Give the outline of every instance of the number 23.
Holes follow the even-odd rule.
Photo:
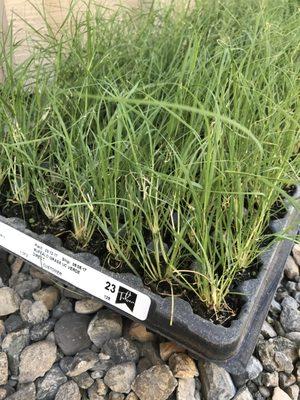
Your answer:
[[[117,287],[113,284],[109,282],[106,282],[105,287],[105,289],[111,292],[112,293],[114,293],[116,288]]]

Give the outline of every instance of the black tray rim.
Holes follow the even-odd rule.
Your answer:
[[[142,322],[149,329],[186,348],[193,357],[210,361],[224,368],[233,375],[240,376],[245,369],[255,347],[260,330],[283,273],[284,266],[293,246],[293,239],[299,231],[300,225],[300,211],[290,204],[285,217],[274,221],[269,225],[275,231],[285,230],[289,235],[290,239],[285,239],[274,244],[260,257],[262,266],[256,278],[245,281],[236,289],[244,295],[245,301],[237,317],[229,327],[218,325],[194,313],[189,303],[181,299],[164,298],[146,288],[140,278],[131,273],[115,273],[107,270],[101,266],[98,257],[90,253],[74,253],[64,248],[60,239],[51,234],[45,234],[39,235],[26,228],[26,222],[18,218],[6,218],[0,214],[0,221],[57,250],[100,271],[108,276],[118,280],[149,296],[152,300],[147,320]],[[61,282],[72,290],[76,290],[89,297],[94,296],[77,288],[41,268],[37,264],[28,263],[49,276],[55,281]],[[141,322],[130,315],[101,300],[107,307],[133,320]],[[293,198],[298,202],[300,198],[300,186],[298,184]]]

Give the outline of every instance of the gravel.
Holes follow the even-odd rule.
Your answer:
[[[102,308],[103,306],[103,304],[99,301],[94,299],[86,298],[87,299],[83,299],[76,301],[75,306],[75,312],[82,314],[92,314],[96,312]]]
[[[70,364],[67,372],[66,375],[70,377],[74,377],[79,375],[89,370],[93,367],[94,367],[97,362],[99,359],[97,354],[91,350],[87,349],[77,353],[75,357],[73,358]]]
[[[46,372],[50,370],[56,359],[57,348],[55,344],[49,341],[41,341],[25,347],[20,356],[19,375],[19,383],[27,383],[35,381],[39,377],[44,376]]]
[[[169,359],[169,365],[172,372],[175,378],[180,378],[185,379],[192,378],[199,375],[199,371],[198,370],[195,362],[191,357],[184,353],[174,353]]]
[[[0,352],[0,385],[4,385],[7,383],[8,379],[8,361],[7,354],[4,352]]]
[[[50,286],[33,293],[33,298],[37,301],[42,301],[48,310],[52,310],[55,307],[59,300],[59,295],[60,295],[59,291],[56,287]]]
[[[9,333],[3,340],[2,343],[2,350],[8,355],[9,368],[12,375],[18,375],[19,361],[19,356],[22,350],[28,345],[30,341],[29,331],[28,327],[14,332]]]
[[[123,325],[121,316],[110,310],[106,309],[103,309],[98,312],[90,323],[87,331],[90,338],[94,345],[100,348],[105,344],[107,340],[121,337]]]
[[[82,398],[78,385],[73,381],[68,381],[60,386],[57,393],[55,397],[55,400],[79,400]]]
[[[201,381],[203,385],[203,391],[204,395],[207,400],[213,400],[217,399],[222,400],[229,400],[233,398],[236,392],[236,389],[233,383],[229,373],[224,369],[220,367],[215,364],[205,361],[199,361],[199,368]]]
[[[121,393],[129,393],[131,389],[131,385],[136,377],[136,366],[134,362],[128,362],[120,364],[114,366],[108,370],[104,378],[104,383],[113,391]]]
[[[137,346],[133,341],[126,339],[122,337],[117,339],[110,339],[106,341],[102,348],[102,353],[110,358],[116,364],[130,361],[137,362],[139,359],[139,350]]]
[[[17,293],[12,289],[8,287],[3,287],[1,288],[0,289],[0,316],[5,316],[13,313],[19,309],[20,303],[20,299]]]
[[[37,391],[37,397],[36,395],[37,400],[50,400],[54,398],[58,390],[61,385],[67,382],[67,378],[60,368],[56,363],[44,376],[44,377],[36,381]]]
[[[20,314],[23,321],[33,325],[46,321],[49,317],[49,312],[47,308],[43,302],[41,301],[34,301],[34,302],[28,299],[25,299],[21,302],[20,307]]]
[[[296,245],[288,258],[283,279],[272,302],[268,316],[263,325],[254,354],[250,359],[246,369],[241,375],[232,377],[225,369],[206,361],[197,362],[178,344],[168,341],[147,330],[143,324],[131,321],[106,308],[100,301],[70,293],[56,285],[49,277],[13,256],[1,258],[5,264],[0,282],[0,400],[158,400],[299,400],[300,368],[299,354],[300,342],[300,278],[299,274],[300,256],[300,245]]]
[[[154,366],[144,371],[138,375],[132,385],[133,390],[141,400],[167,400],[169,396],[173,393],[178,384],[171,371],[167,365],[157,365],[159,366]]]
[[[193,378],[189,378],[185,379],[178,379],[178,385],[176,391],[176,400],[196,400],[197,398],[196,386],[195,379]]]
[[[86,315],[79,314],[72,312],[70,313],[63,314],[56,324],[54,328],[54,332],[57,344],[65,355],[74,355],[81,350],[88,348],[91,344],[87,331],[88,325],[90,321],[90,317]]]
[[[31,383],[23,386],[14,393],[9,396],[6,400],[35,400],[36,396],[36,389],[34,383]]]

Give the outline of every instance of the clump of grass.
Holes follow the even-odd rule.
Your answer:
[[[0,128],[3,136],[0,147],[0,183],[9,182],[10,190],[7,197],[24,206],[32,194],[52,224],[65,220],[71,220],[73,235],[81,248],[87,247],[95,233],[100,232],[105,241],[108,254],[121,265],[126,264],[136,273],[142,272],[146,281],[155,284],[162,282],[191,291],[216,314],[230,308],[226,300],[237,274],[252,265],[260,252],[273,206],[280,196],[288,197],[281,188],[298,181],[300,165],[297,147],[300,139],[299,123],[300,65],[299,61],[300,13],[296,0],[238,2],[230,0],[222,2],[202,1],[178,15],[172,7],[133,13],[122,11],[107,15],[103,9],[93,10],[88,8],[84,17],[78,18],[71,11],[60,34],[42,35],[33,56],[15,70],[8,55],[4,58],[9,77],[1,88]]]

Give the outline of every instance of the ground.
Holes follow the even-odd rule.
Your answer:
[[[238,400],[297,400],[299,396],[300,372],[299,354],[300,334],[300,279],[299,275],[300,257],[300,246],[296,244],[286,263],[285,273],[262,329],[257,346],[247,368],[248,380],[230,376],[225,370],[209,362],[193,360],[183,348],[148,331],[142,324],[133,322],[105,308],[99,301],[83,297],[77,293],[63,288],[43,274],[14,256],[1,253],[0,284],[0,399],[17,400],[78,400],[82,399],[99,400],[227,400],[231,399]]]

